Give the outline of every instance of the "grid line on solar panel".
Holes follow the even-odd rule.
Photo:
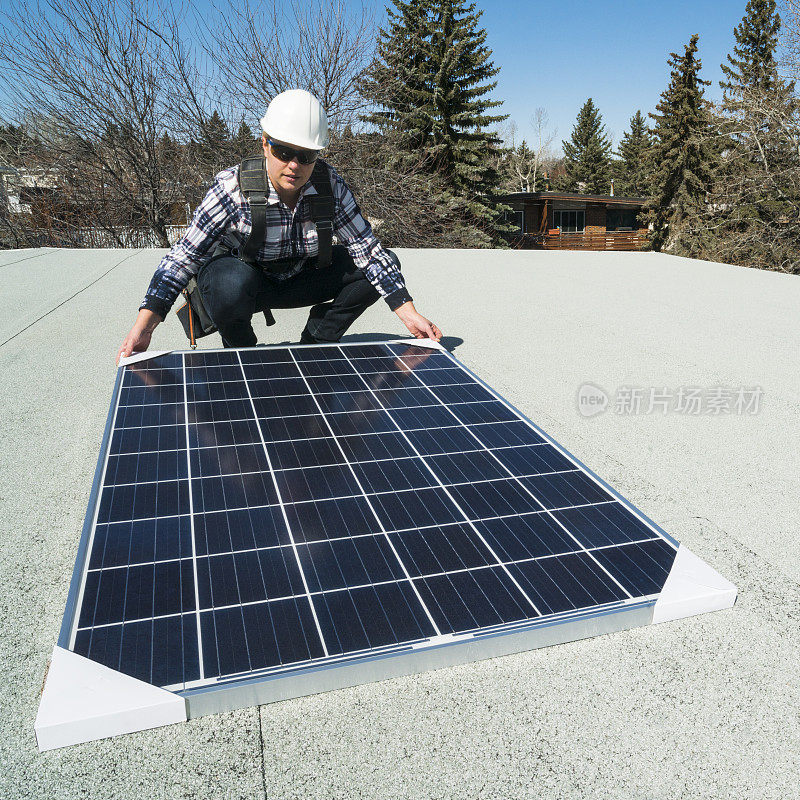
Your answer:
[[[551,515],[561,512],[579,508],[594,508],[601,505],[616,503],[614,499],[576,504],[569,504],[532,510],[520,513],[516,512],[494,516],[476,516],[468,518],[470,522],[524,516],[529,513]],[[229,514],[239,512],[280,509],[281,503],[273,504],[251,505],[201,512],[194,516],[200,516],[221,513]],[[134,519],[115,520],[109,523],[101,523],[101,525],[136,524],[154,521],[163,521],[180,519],[184,517],[188,518],[188,514],[174,514],[154,517],[141,517]],[[293,507],[317,504],[321,502],[366,498],[367,492],[357,495],[293,501],[288,504]],[[414,528],[399,528],[395,529],[387,529],[387,533],[396,530],[408,530]],[[373,497],[377,494],[389,494],[393,492],[368,493]],[[558,522],[560,527],[566,530],[566,526]],[[439,488],[438,483],[433,486],[428,488]],[[448,488],[444,485],[440,488]]]
[[[523,521],[545,516],[545,511],[535,511],[524,514],[510,514],[502,516],[486,517],[470,520],[483,528],[484,536],[490,536],[493,540],[497,540],[496,535],[487,530],[488,523],[502,523],[506,521]],[[130,562],[105,564],[93,567],[90,562],[87,572],[92,572],[191,559],[190,555],[185,555],[142,560],[131,558]],[[630,531],[628,534],[610,543],[586,546],[586,550],[599,550],[648,541],[654,537],[638,537]],[[255,552],[292,547],[286,544],[247,547],[239,547],[228,550],[214,550],[210,555],[230,555],[236,553]],[[458,522],[443,525],[433,524],[387,530],[389,535],[428,531],[439,528],[463,527],[463,523]],[[372,532],[358,534],[349,534],[339,537],[331,537],[320,541],[333,542],[380,535]],[[595,505],[587,505],[554,510],[556,513],[580,510],[596,511],[600,508]],[[512,563],[540,556],[523,556],[525,557],[505,559],[505,563]],[[167,522],[171,519],[188,519],[188,517],[162,518],[147,520],[155,522]],[[509,534],[519,547],[522,543],[518,536],[509,530]],[[500,552],[507,552],[508,540],[505,545],[501,547]],[[608,506],[619,505],[614,501],[605,501]],[[544,555],[559,555],[551,549]],[[241,511],[258,510],[259,509],[240,509]],[[563,549],[562,553],[573,552]],[[206,554],[196,556],[202,558]]]
[[[546,511],[533,511],[525,514],[509,514],[502,516],[486,517],[470,520],[485,529],[492,523],[502,523],[506,521],[524,521],[546,516]],[[89,572],[105,569],[182,560],[192,556],[188,555],[152,559],[97,567],[89,566]],[[227,550],[214,550],[209,554],[214,555],[274,549],[281,547],[292,547],[286,544],[275,544],[251,547],[238,547]],[[459,522],[443,525],[433,524],[387,530],[388,535],[430,530],[434,528],[464,525]],[[627,544],[638,541],[646,541],[649,537],[637,537],[632,532],[616,541],[608,544],[591,545],[584,548],[591,550]],[[364,536],[375,536],[372,532],[326,538],[324,541],[332,542],[358,538]],[[586,505],[582,506],[573,506],[561,509],[554,509],[555,513],[573,511],[585,509],[594,510],[599,507],[595,505]],[[189,519],[187,517],[157,517],[143,522],[167,522],[171,520]],[[277,506],[265,506],[258,508],[235,509],[234,511],[245,512],[279,508]],[[493,540],[497,540],[497,535],[484,530],[484,536],[491,536]],[[616,501],[610,500],[602,504],[607,506],[618,505]],[[512,531],[510,535],[519,544],[521,540]],[[507,540],[501,551],[506,552],[509,545]],[[524,557],[508,559],[509,562],[523,560]],[[137,524],[143,521],[137,520]]]
[[[626,596],[630,598],[630,594],[623,584],[611,573],[607,567],[595,559],[593,560],[597,567],[609,578]],[[544,509],[548,509],[548,504],[542,501],[536,493],[525,483],[513,477],[511,470],[508,470],[510,476],[519,483],[523,490],[527,492]],[[486,442],[482,441],[479,435],[472,430],[475,426],[464,425],[465,430],[484,446],[489,454],[493,455],[492,451]],[[556,523],[563,528],[566,533],[580,546],[582,545],[579,539],[559,520],[555,517],[553,517]],[[437,400],[447,407],[435,390],[434,386],[426,385],[426,387]],[[597,487],[598,491],[604,495],[608,494],[595,481],[589,481],[592,485]],[[456,412],[451,409],[447,409],[453,414],[454,418],[461,422]],[[415,374],[415,376],[420,383],[424,383],[420,377]],[[542,438],[536,433],[537,438]],[[524,421],[520,420],[524,424],[528,427]],[[581,472],[582,477],[586,474]],[[532,428],[528,428],[533,432]]]
[[[195,604],[195,624],[197,641],[199,680],[205,679],[205,668],[202,643],[200,609],[198,579],[197,556],[193,494],[190,483],[189,501],[191,529],[193,585]],[[185,354],[180,358],[183,372],[184,405],[186,432],[186,457],[188,476],[191,479],[190,435],[189,430],[188,397],[188,385],[186,380],[187,358]]]
[[[382,401],[382,406],[362,409],[350,407],[348,412],[377,410],[381,408],[411,410],[416,407],[433,409],[441,407],[440,402],[433,403],[426,389],[431,388],[437,389],[448,388],[439,386],[425,386],[388,390],[375,390],[374,395]],[[183,424],[184,402],[163,403],[129,403],[121,407],[124,416],[135,414],[140,416],[162,414],[173,419],[172,424]],[[190,400],[188,404],[195,415],[189,422],[198,423],[197,414],[208,415],[213,407],[232,403],[235,409],[241,409],[240,401],[247,398],[238,394],[227,398]],[[264,403],[286,401],[286,410],[291,410],[293,404],[309,399],[309,395],[296,393],[279,395],[272,393],[269,386],[265,386],[266,395],[253,395],[257,408]],[[506,411],[505,406],[493,397],[482,396],[478,399],[461,399],[449,401],[448,405],[469,407],[478,412],[480,405]],[[336,398],[348,399],[371,393],[365,388],[363,392],[351,391],[316,392],[315,396],[324,402],[333,404]],[[314,411],[308,411],[304,414],[291,414],[277,409],[275,414],[262,414],[258,416],[284,416],[293,417],[313,415]],[[520,421],[516,415],[510,414],[507,418],[483,419],[482,422]],[[468,420],[463,421],[459,419],[458,424],[475,424]],[[413,397],[420,398],[415,402],[407,402]],[[133,427],[148,427],[137,424]],[[235,421],[243,420],[227,417]],[[229,384],[218,384],[223,387]]]
[[[121,406],[151,405],[180,405],[181,401],[177,397],[182,384],[147,387],[126,387],[121,393]],[[273,378],[248,378],[253,399],[272,398],[302,395],[299,391],[302,375]],[[317,395],[345,394],[356,389],[354,378],[361,377],[359,373],[313,376],[309,377],[310,386]],[[492,398],[470,378],[468,382],[453,382],[450,374],[441,374],[442,370],[428,370],[440,379],[431,378],[432,383],[422,385],[441,389],[456,388],[468,393],[471,386],[475,391],[474,396],[464,402],[478,402]],[[186,383],[193,395],[200,391],[197,387],[229,386],[237,383],[232,366],[229,372],[220,375],[220,380],[208,381],[200,373]],[[399,381],[395,373],[375,373],[375,375],[388,376],[384,385],[373,385],[379,381],[367,382],[368,387],[383,392],[413,392],[418,386],[398,385],[387,385]],[[448,370],[447,372],[459,373],[461,370]],[[411,380],[411,374],[402,379]],[[203,402],[193,398],[192,402]],[[233,385],[231,391],[237,391]]]
[[[627,547],[638,546],[652,542],[662,541],[661,537],[651,537],[628,541],[623,546],[611,544],[588,548],[587,550],[566,550],[542,555],[501,561],[506,566],[587,552],[601,553],[607,550],[624,551]],[[106,573],[167,564],[188,563],[192,561],[191,557],[185,557],[143,562],[136,562],[112,567],[90,568],[87,573]],[[260,548],[242,549],[214,553],[210,556],[202,556],[197,559],[203,561],[215,558],[249,554],[254,554],[291,549],[291,545],[278,545]],[[491,562],[476,565],[456,567],[430,572],[416,570],[411,579],[437,577],[456,572],[497,566]],[[340,542],[347,543],[359,540],[372,539],[382,540],[382,534],[368,533],[318,541],[302,544],[303,548]],[[450,523],[445,525],[432,525],[425,528],[415,528],[402,531],[389,531],[389,536],[435,530],[451,527],[463,527],[463,523]],[[398,578],[393,580],[376,580],[361,585],[396,582],[405,578]],[[304,597],[306,593],[280,596],[272,599],[286,599],[290,597]],[[174,616],[182,612],[175,612],[142,619]],[[318,594],[333,590],[312,589],[310,594]],[[359,584],[350,584],[335,591],[347,588],[359,588]],[[80,631],[97,625],[86,626],[78,625]],[[202,608],[219,607],[202,604]],[[638,568],[636,564],[632,562],[633,567]]]
[[[427,402],[409,405],[398,401],[397,406],[387,405],[386,408],[411,411],[415,409],[430,409],[442,407],[439,402],[431,402],[430,394],[419,386],[420,391],[424,393]],[[494,398],[484,398],[480,400],[461,400],[448,404],[455,406],[468,406],[473,407],[490,406],[505,410],[505,406],[499,401]],[[286,409],[291,411],[293,406],[305,400],[311,400],[310,394],[302,395],[286,395],[275,397],[271,396],[262,398],[254,397],[255,400],[268,400],[287,401]],[[179,415],[184,402],[158,404],[160,409],[173,414]],[[284,416],[288,417],[311,416],[320,413],[316,410],[300,413],[279,413],[259,416]],[[417,387],[408,387],[404,389],[393,390],[392,396],[397,396],[400,392],[402,397],[416,392]],[[318,397],[324,398],[329,395],[348,397],[352,397],[353,392],[332,392],[328,393],[316,393]],[[150,408],[148,404],[130,404],[121,410],[129,412],[134,410]],[[371,411],[382,410],[377,405],[369,408],[338,412],[328,412],[342,414],[363,411]],[[213,400],[190,401],[191,405],[198,404],[220,402]],[[509,418],[505,421],[520,421],[517,416],[509,412]],[[491,420],[487,418],[486,422],[499,422],[505,420],[497,419]],[[368,395],[366,388],[361,394]],[[244,398],[237,397],[232,399],[246,399],[246,394]],[[375,392],[379,397],[381,392]],[[134,427],[148,427],[138,425]],[[179,423],[183,424],[182,417]],[[459,419],[459,424],[464,424]]]
[[[495,454],[508,459],[512,466],[516,460],[520,465],[514,474],[531,476],[542,472],[524,472],[526,465],[533,461],[538,465],[545,465],[548,472],[571,471],[571,467],[565,470],[553,468],[572,464],[545,442],[522,446],[510,445],[494,449]],[[443,470],[450,469],[461,473],[466,479],[480,480],[479,474],[485,474],[487,467],[485,463],[479,465],[483,472],[477,472],[478,466],[475,462],[476,456],[485,454],[485,449],[476,442],[475,449],[435,455],[428,457]],[[177,454],[182,454],[185,450],[161,450],[159,451],[143,451],[138,454],[125,454],[110,456],[109,460],[129,457],[158,457],[158,464],[169,457],[165,480],[172,480],[171,466],[173,457]],[[242,445],[229,445],[196,447],[190,452],[200,458],[210,458],[219,451],[234,448],[240,452],[250,444]],[[390,458],[367,459],[351,462],[356,466],[382,465],[388,462],[407,462],[411,460],[419,460],[416,455],[403,455]],[[276,473],[303,469],[297,466],[273,469]],[[176,467],[178,471],[176,478],[186,478],[182,464],[178,463]],[[203,475],[217,474],[209,470],[207,464],[203,467],[197,467]],[[506,476],[506,472],[498,472],[499,466],[494,473],[494,477]],[[121,469],[117,468],[114,473],[115,477],[122,471],[124,475],[127,468]],[[248,469],[241,472],[265,471],[262,469]],[[525,451],[526,459],[514,457],[524,455],[521,451]],[[541,448],[538,452],[533,448]],[[387,488],[394,485],[390,483]]]
[[[219,478],[244,478],[250,476],[259,476],[270,474],[267,470],[251,469],[253,470],[236,470],[225,473],[213,473],[188,479],[191,483]],[[187,479],[156,479],[145,481],[134,481],[127,483],[111,482],[108,486],[118,489],[129,487],[143,487],[153,485],[162,485],[166,483],[186,483]],[[424,487],[420,486],[403,489],[365,490],[358,493],[328,495],[309,499],[337,499],[363,495],[390,494]],[[509,475],[486,478],[467,479],[460,481],[443,481],[441,485],[447,487],[453,487],[475,485],[509,480]],[[550,476],[580,472],[576,466],[565,470],[551,470],[544,472],[533,472],[514,475],[515,479],[520,479],[544,476]],[[308,467],[303,469],[299,468],[279,470],[274,470],[275,473],[298,472],[308,472],[314,468]],[[373,462],[353,462],[354,464],[367,463],[394,463],[395,459],[386,459]],[[265,505],[277,505],[277,503],[254,503],[252,507],[259,507]],[[418,456],[406,456],[406,460],[418,460]],[[180,514],[162,515],[157,516],[180,516]],[[306,500],[294,500],[290,502],[306,502]]]

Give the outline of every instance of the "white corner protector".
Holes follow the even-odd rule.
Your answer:
[[[669,575],[654,607],[652,623],[658,623],[732,607],[737,597],[737,587],[684,546],[680,545]]]
[[[145,351],[143,352],[135,353],[129,357],[120,359],[118,365],[120,367],[168,354],[173,351]]]
[[[180,696],[109,668],[63,648],[55,646],[35,722],[35,731],[39,750],[44,751],[187,720],[186,701]]]
[[[409,338],[407,339],[400,339],[389,342],[391,344],[403,344],[411,346],[415,346],[426,347],[439,350],[446,350],[446,348],[438,342],[427,338],[425,339],[419,339]]]

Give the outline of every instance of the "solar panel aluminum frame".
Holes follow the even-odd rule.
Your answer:
[[[332,656],[301,668],[291,666],[270,668],[222,679],[217,684],[175,689],[174,694],[184,699],[188,718],[292,698],[499,656],[651,624],[659,594],[518,622],[508,623],[470,633],[447,634],[412,644],[395,645],[357,654]],[[121,365],[118,370],[95,473],[58,641],[58,647],[69,650],[73,644],[99,503],[99,498],[125,371]],[[681,545],[486,383],[437,343],[400,339],[373,343],[430,347],[437,349],[585,473],[635,516],[679,551]],[[305,345],[278,345],[273,349],[302,349]],[[348,345],[313,345],[334,348]],[[222,348],[203,352],[223,352]],[[734,604],[732,600],[716,608]]]
[[[118,405],[123,378],[125,371],[122,364],[117,371],[112,393],[112,397],[102,438],[94,476],[87,505],[87,509],[66,602],[66,606],[57,642],[59,647],[70,649],[73,630],[76,624],[80,606],[80,599],[84,577],[88,563],[105,467],[107,463],[114,421]]]
[[[290,699],[497,657],[648,625],[652,622],[653,610],[656,598],[635,603],[613,604],[608,608],[554,616],[542,621],[505,625],[499,631],[439,637],[423,647],[407,646],[391,649],[379,654],[370,653],[283,673],[250,674],[239,680],[179,692],[187,701],[187,717],[191,718]]]

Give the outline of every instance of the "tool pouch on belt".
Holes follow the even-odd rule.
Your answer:
[[[217,328],[206,311],[196,279],[192,278],[182,292],[186,302],[177,310],[176,314],[182,325],[192,348],[196,348],[196,340],[217,331]]]

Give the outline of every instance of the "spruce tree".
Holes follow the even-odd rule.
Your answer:
[[[749,0],[742,21],[734,30],[736,42],[733,53],[727,56],[728,64],[722,64],[721,68],[727,80],[720,82],[725,101],[732,102],[740,94],[742,86],[769,90],[778,88],[780,81],[777,71],[775,56],[780,26],[780,19],[777,13],[775,0]]]
[[[643,196],[647,194],[648,188],[648,170],[649,152],[652,145],[652,137],[647,127],[645,118],[639,109],[630,121],[630,130],[624,133],[618,147],[618,160],[614,161],[615,193],[620,195],[635,196]]]
[[[485,46],[486,32],[478,26],[482,12],[458,0],[395,0],[396,11],[388,9],[390,23],[387,30],[380,30],[378,57],[365,84],[365,90],[379,108],[367,118],[385,132],[395,134],[400,165],[417,166],[431,176],[431,190],[441,207],[453,217],[452,237],[467,246],[484,246],[499,242],[501,234],[511,229],[501,220],[506,209],[497,202],[499,140],[490,127],[508,116],[490,113],[502,103],[487,97],[497,84],[492,78],[499,72],[490,59],[491,51]]]
[[[177,142],[165,130],[158,142],[158,154],[161,159],[164,166],[168,169],[174,166],[177,162],[179,154],[179,148]]]
[[[699,35],[694,34],[686,46],[683,56],[671,52],[668,63],[672,67],[670,83],[651,117],[655,121],[653,146],[651,150],[652,196],[646,207],[648,220],[653,226],[651,241],[654,250],[661,250],[668,242],[684,253],[697,256],[702,254],[702,234],[694,227],[703,213],[715,155],[711,115],[702,87],[711,83],[700,78],[701,62],[697,55]]]
[[[395,8],[387,7],[388,26],[379,30],[376,58],[361,85],[361,92],[372,101],[377,109],[363,119],[375,125],[385,134],[393,134],[397,140],[397,165],[406,165],[414,163],[418,154],[428,144],[431,133],[430,41],[432,30],[429,3],[424,0],[393,0]]]
[[[231,151],[234,158],[239,162],[243,159],[249,156],[259,155],[261,151],[260,139],[254,136],[253,132],[249,125],[242,119],[236,134],[231,143]]]
[[[562,188],[572,191],[580,191],[591,194],[608,194],[610,190],[611,166],[611,144],[602,121],[602,116],[590,97],[580,110],[569,141],[561,142],[564,148],[566,177]]]
[[[230,159],[231,149],[231,135],[226,123],[216,109],[210,117],[200,125],[199,156],[204,167],[214,172],[225,166]]]

